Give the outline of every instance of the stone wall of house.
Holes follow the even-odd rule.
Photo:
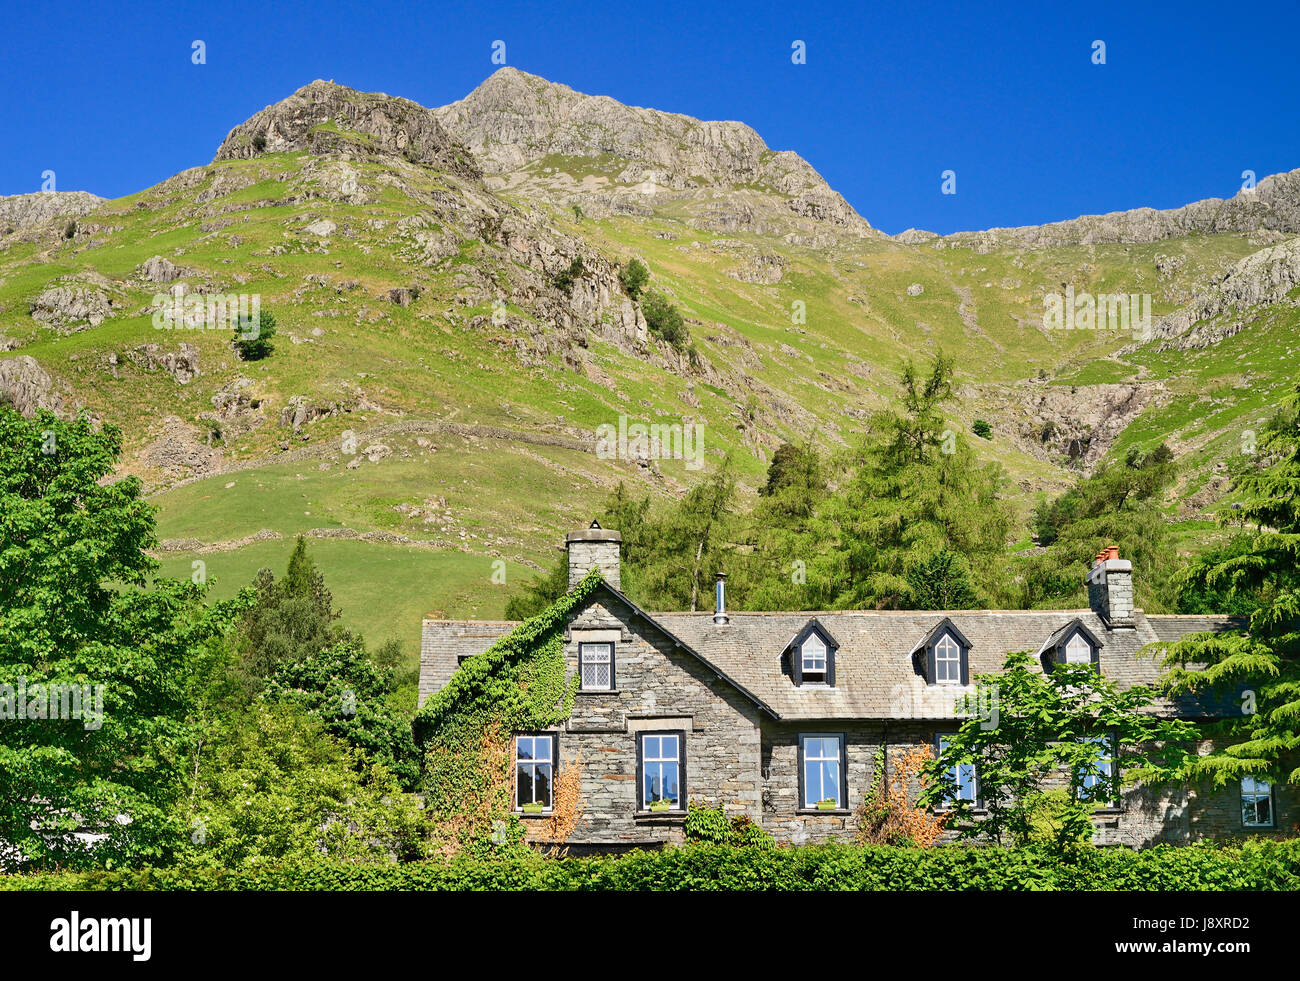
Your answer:
[[[569,843],[580,849],[591,845],[619,846],[683,840],[683,816],[639,813],[636,735],[641,731],[682,730],[685,734],[686,798],[711,806],[724,803],[729,814],[746,814],[758,821],[760,806],[760,737],[757,705],[651,624],[634,615],[632,608],[602,591],[572,617],[566,635],[565,654],[571,679],[578,671],[578,644],[582,639],[615,638],[615,686],[611,693],[577,693],[573,713],[557,737],[561,772],[576,765],[582,770],[580,793],[582,810]]]
[[[1246,827],[1243,821],[1240,780],[1232,780],[1224,787],[1216,788],[1207,784],[1195,786],[1189,791],[1189,822],[1190,836],[1193,840],[1262,837],[1283,837],[1295,835],[1300,828],[1300,788],[1284,783],[1273,783],[1272,791],[1273,827]],[[1203,740],[1197,750],[1202,754],[1209,753],[1213,746],[1212,741]]]
[[[780,842],[812,843],[832,839],[852,840],[857,828],[856,811],[874,781],[881,749],[887,750],[887,768],[895,767],[909,749],[933,750],[937,731],[952,731],[951,723],[937,729],[933,722],[778,723],[764,720],[762,731],[762,824]],[[1196,833],[1192,795],[1182,788],[1125,788],[1117,808],[1099,812],[1094,819],[1096,845],[1123,845],[1138,848],[1161,842],[1183,843],[1205,834],[1220,837],[1242,834],[1239,801],[1233,792],[1227,804],[1216,803],[1202,821],[1206,831]],[[828,812],[804,808],[799,798],[798,746],[800,734],[844,734],[847,760],[846,809]],[[922,789],[914,778],[909,782],[909,793],[914,801]],[[957,841],[956,832],[946,832],[940,841]],[[1277,791],[1279,808],[1288,807],[1281,790]],[[1057,783],[1063,788],[1068,784],[1063,773]]]

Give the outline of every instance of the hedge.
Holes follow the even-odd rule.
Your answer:
[[[600,857],[567,858],[459,859],[401,864],[344,864],[325,860],[271,864],[233,869],[187,866],[87,872],[0,876],[0,890],[538,890],[549,891],[656,890],[742,891],[874,890],[897,891],[1044,890],[1226,891],[1300,889],[1300,840],[1260,841],[1234,845],[1157,846],[1139,852],[1126,849],[1085,849],[1067,857],[1040,850],[961,846],[915,849],[840,844],[768,849],[699,845]]]

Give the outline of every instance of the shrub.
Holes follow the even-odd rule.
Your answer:
[[[728,819],[723,806],[709,807],[691,802],[684,826],[684,833],[687,841],[692,842],[740,847],[774,847],[775,843],[770,834],[744,814]]]
[[[992,435],[992,427],[986,420],[980,419],[976,419],[972,426],[973,433],[983,439],[990,439]]]
[[[1063,856],[1035,848],[1015,849],[951,845],[928,849],[838,844],[760,849],[706,843],[605,857],[543,858],[534,853],[488,861],[470,857],[395,863],[360,858],[352,862],[319,858],[273,860],[237,868],[192,863],[70,874],[0,876],[0,890],[342,890],[741,891],[796,891],[851,890],[959,892],[999,890],[1142,891],[1288,891],[1300,888],[1300,839],[1284,841],[1251,841],[1239,846],[1159,845],[1139,852],[1124,848],[1089,849]]]
[[[267,145],[267,140],[265,134],[257,133],[252,138],[252,146],[257,153],[260,153],[264,151]]]
[[[640,296],[649,279],[649,269],[638,259],[634,258],[619,271],[619,281],[631,299],[637,300]]]
[[[653,291],[646,294],[642,303],[642,308],[650,333],[655,337],[666,342],[679,352],[685,350],[689,341],[689,332],[679,311],[664,294],[658,291]]]
[[[553,286],[567,295],[571,294],[574,283],[584,274],[584,264],[581,254],[574,257],[569,266],[553,276],[551,280]]]
[[[245,361],[257,361],[269,356],[274,350],[272,339],[276,332],[276,323],[274,315],[268,312],[261,313],[255,325],[250,319],[243,319],[235,329],[234,345],[239,359]]]

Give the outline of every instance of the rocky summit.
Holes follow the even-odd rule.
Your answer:
[[[320,155],[343,152],[365,155],[393,155],[468,178],[478,178],[479,169],[464,147],[446,133],[433,112],[409,100],[378,93],[363,93],[329,81],[316,80],[234,128],[221,144],[213,161],[249,159],[262,153],[302,151]]]
[[[613,213],[650,214],[684,208],[696,225],[718,231],[817,237],[832,231],[861,236],[879,234],[803,159],[792,151],[772,151],[751,127],[735,121],[701,121],[684,115],[624,105],[609,97],[588,95],[510,67],[502,67],[464,99],[434,111],[445,127],[468,146],[496,187],[569,206],[576,204],[593,217]]]

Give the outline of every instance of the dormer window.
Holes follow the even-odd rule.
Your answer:
[[[1091,665],[1099,668],[1099,653],[1101,645],[1097,638],[1080,619],[1076,617],[1056,630],[1045,642],[1039,653],[1045,670],[1049,670],[1053,664]]]
[[[969,656],[971,643],[949,618],[944,618],[920,639],[910,652],[917,673],[923,675],[929,685],[970,685]]]
[[[797,686],[835,686],[835,660],[838,644],[825,628],[816,620],[812,620],[794,637],[783,653],[783,657],[788,657],[789,673]]]

